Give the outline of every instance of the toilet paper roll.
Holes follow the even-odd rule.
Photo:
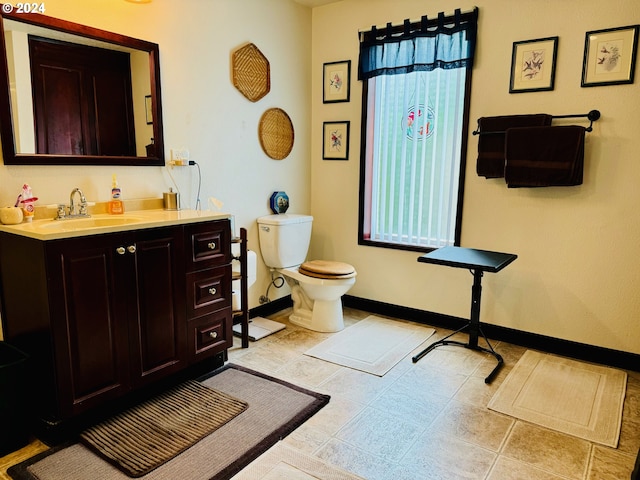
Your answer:
[[[235,291],[235,289],[232,293],[232,310],[235,311],[239,311],[241,306],[241,301],[240,291]]]
[[[254,251],[248,250],[247,253],[247,289],[256,282],[257,269],[257,255]],[[232,306],[233,310],[240,310],[241,302],[241,289],[239,281],[235,282],[234,283],[232,295]],[[241,272],[241,262],[234,260],[232,264],[232,270],[235,272]]]
[[[255,283],[257,274],[257,253],[251,250],[247,250],[247,268],[248,276],[247,283],[249,287]],[[241,272],[241,262],[235,260],[232,265],[232,270],[235,272]]]

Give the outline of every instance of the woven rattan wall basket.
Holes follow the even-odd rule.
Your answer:
[[[259,123],[259,137],[260,143],[265,153],[272,159],[281,160],[287,157],[292,149],[294,141],[294,130],[290,118],[284,110],[277,108],[271,108],[264,112]]]
[[[270,66],[267,59],[253,43],[250,43],[237,50],[232,54],[232,62],[233,84],[248,100],[255,102],[264,97],[270,90]]]

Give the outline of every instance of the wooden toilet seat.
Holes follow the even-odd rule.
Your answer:
[[[325,279],[344,279],[354,277],[356,274],[355,268],[351,265],[343,262],[319,260],[311,260],[300,265],[299,272],[310,277]]]

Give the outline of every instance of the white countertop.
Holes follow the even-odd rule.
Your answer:
[[[59,220],[45,219],[13,225],[0,225],[0,231],[28,237],[40,240],[50,240],[145,229],[157,227],[186,224],[230,218],[230,214],[208,211],[185,210],[171,211],[160,209],[129,211],[119,215],[96,214],[86,218],[79,218]]]

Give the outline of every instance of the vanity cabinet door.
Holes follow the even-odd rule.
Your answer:
[[[221,220],[219,221],[208,222],[191,225],[186,228],[186,236],[189,243],[188,249],[187,266],[187,271],[196,271],[205,269],[230,263],[232,259],[231,252],[231,239],[230,224],[229,220]]]
[[[51,275],[52,333],[54,339],[58,396],[63,417],[80,413],[140,386],[148,384],[180,370],[187,363],[184,293],[184,256],[182,228],[173,227],[118,234],[84,237],[51,242],[47,256]]]
[[[67,417],[83,412],[108,400],[119,397],[130,389],[130,364],[127,317],[127,304],[129,296],[126,283],[123,279],[133,263],[131,259],[118,254],[115,247],[125,240],[119,235],[104,235],[51,242],[47,244],[47,256],[51,331],[53,347],[54,375],[60,416]]]
[[[193,318],[207,314],[223,308],[231,307],[232,301],[231,295],[232,291],[231,278],[232,276],[231,265],[227,265],[211,269],[204,270],[187,274],[186,279],[187,291],[186,295],[187,311],[187,318]]]
[[[133,379],[136,384],[147,384],[181,369],[186,362],[186,340],[184,288],[185,279],[183,237],[182,227],[145,230],[136,231],[134,242],[126,246],[126,256],[131,256],[135,262],[135,268],[129,276],[132,296],[129,309],[130,327],[130,344]],[[135,252],[132,256],[130,252],[132,246]]]
[[[193,319],[188,322],[189,357],[192,362],[196,362],[209,357],[216,353],[231,348],[229,344],[232,339],[231,311],[227,308]]]

